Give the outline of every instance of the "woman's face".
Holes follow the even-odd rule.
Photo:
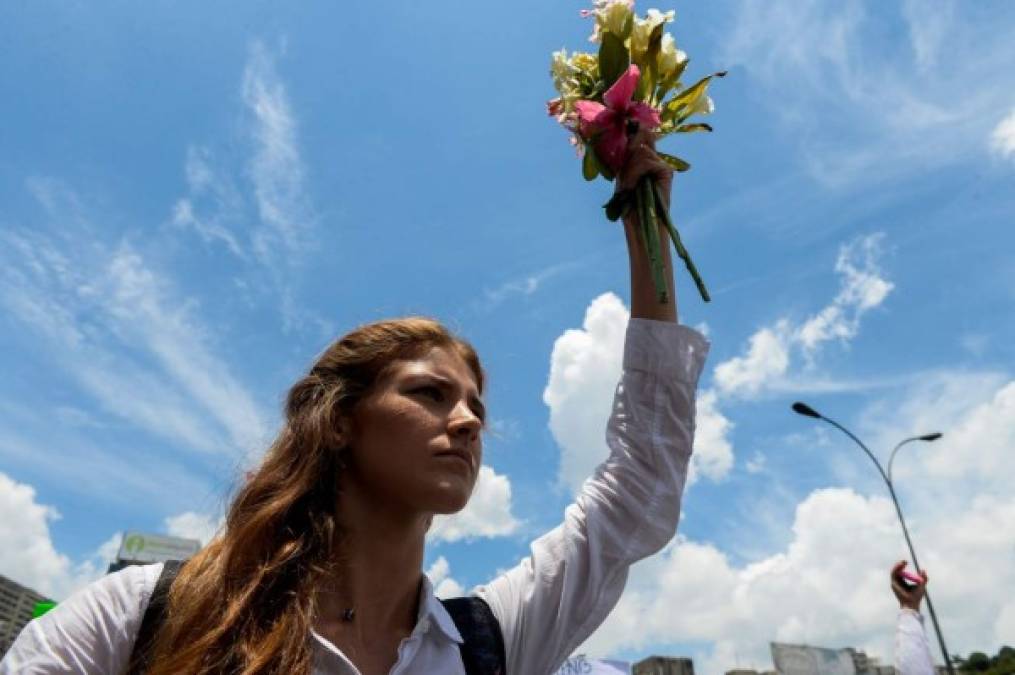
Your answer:
[[[471,368],[452,350],[436,346],[421,358],[397,362],[377,381],[369,394],[353,410],[348,447],[352,457],[343,480],[348,480],[375,504],[412,514],[454,513],[465,506],[475,485],[482,457],[481,432],[485,413]]]

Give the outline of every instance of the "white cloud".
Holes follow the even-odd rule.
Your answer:
[[[908,25],[910,42],[917,67],[922,73],[937,65],[942,49],[946,44],[946,38],[949,26],[954,21],[955,7],[953,0],[904,0],[901,7],[902,13]]]
[[[576,494],[585,480],[610,453],[605,441],[605,427],[611,411],[614,392],[621,375],[624,344],[629,312],[617,295],[606,293],[594,299],[587,309],[582,329],[569,329],[556,340],[552,352],[549,380],[543,397],[550,410],[550,429],[561,451],[561,461],[558,480]],[[733,465],[733,449],[728,437],[734,425],[719,411],[717,397],[713,391],[703,391],[697,398],[696,432],[688,479],[690,485],[701,474],[714,481],[722,480]]]
[[[731,358],[717,365],[714,371],[715,385],[722,396],[752,397],[768,389],[785,390],[794,351],[799,351],[812,368],[815,356],[824,343],[833,340],[846,343],[857,336],[862,318],[866,313],[882,304],[895,286],[885,279],[879,265],[882,249],[883,234],[877,233],[856,239],[841,248],[834,269],[840,277],[840,289],[831,303],[797,325],[788,318],[779,319],[772,326],[762,327],[750,337],[745,354]],[[818,381],[817,388],[828,388]]]
[[[213,165],[211,151],[205,147],[189,146],[184,169],[188,186],[188,196],[178,200],[174,206],[171,221],[177,227],[193,229],[206,243],[221,242],[232,253],[240,259],[248,259],[241,243],[241,236],[230,226],[242,216],[243,201],[228,175]]]
[[[550,410],[550,429],[561,451],[559,481],[577,493],[585,479],[592,474],[596,466],[608,457],[609,451],[605,441],[605,427],[611,411],[613,395],[621,374],[624,338],[628,321],[628,311],[619,298],[610,292],[593,299],[586,311],[582,329],[569,329],[556,340],[552,351],[548,383],[542,398]]]
[[[688,480],[688,484],[693,484],[699,473],[714,481],[719,481],[727,475],[732,467],[734,459],[733,447],[729,439],[734,424],[718,410],[718,398],[712,389],[699,392],[696,402],[696,426]]]
[[[51,181],[33,181],[31,189],[59,226],[51,232],[10,229],[3,234],[0,255],[0,304],[37,334],[47,346],[47,355],[109,412],[147,430],[180,443],[185,448],[216,452],[251,451],[263,443],[267,423],[252,396],[232,374],[225,362],[211,351],[212,336],[195,320],[195,302],[179,296],[168,279],[161,276],[127,242],[111,247],[95,236],[84,207],[73,192]]]
[[[720,392],[727,395],[749,396],[755,394],[772,381],[785,375],[790,363],[787,329],[789,323],[782,319],[773,327],[762,328],[752,335],[745,355],[732,358],[717,365],[714,371],[715,382]]]
[[[996,153],[1005,158],[1011,158],[1015,157],[1015,108],[1009,114],[998,123],[991,134],[990,143],[991,149]]]
[[[767,459],[765,455],[759,451],[755,451],[750,459],[745,463],[745,468],[748,473],[755,474],[763,472],[766,467]]]
[[[554,265],[525,276],[507,281],[493,289],[484,289],[485,300],[482,304],[482,309],[491,309],[501,303],[509,297],[516,295],[525,297],[533,295],[546,281],[578,265],[574,262],[567,262]]]
[[[841,248],[834,270],[842,277],[840,291],[831,304],[800,326],[795,337],[803,347],[807,355],[812,355],[821,343],[833,339],[847,341],[856,336],[861,318],[864,313],[880,305],[895,286],[883,278],[878,263],[882,250],[883,234],[879,233],[860,238]]]
[[[511,484],[507,476],[498,474],[490,466],[482,465],[480,469],[475,489],[466,507],[459,513],[448,516],[436,516],[428,536],[430,539],[450,542],[480,537],[489,538],[510,535],[518,529],[519,523],[512,514]]]
[[[738,65],[763,88],[763,95],[797,144],[805,165],[815,178],[833,186],[860,181],[875,181],[975,158],[998,109],[1009,104],[1013,78],[1010,66],[1015,50],[1006,32],[997,28],[1010,23],[1015,14],[1009,6],[994,8],[989,19],[962,3],[913,0],[892,5],[870,2],[829,3],[818,0],[741,0],[730,7],[728,25],[715,58],[725,69]],[[909,40],[896,41],[875,52],[868,46],[883,43],[883,27],[894,20],[907,29]]]
[[[465,596],[465,591],[461,584],[450,576],[450,565],[446,558],[439,556],[430,567],[426,570],[426,574],[434,588],[435,595],[442,599],[460,597]]]
[[[274,57],[262,43],[255,41],[251,46],[242,84],[243,99],[253,117],[252,133],[255,143],[255,152],[249,168],[262,227],[254,235],[253,247],[258,257],[269,264],[277,265],[279,253],[294,253],[302,248],[313,218],[311,206],[304,187],[305,168],[298,149],[297,126],[284,85],[276,71]]]
[[[199,540],[202,545],[207,545],[216,534],[223,529],[225,521],[224,515],[216,517],[209,514],[189,511],[164,518],[164,523],[167,534],[174,537]]]
[[[908,557],[894,508],[879,483],[873,497],[840,487],[815,490],[797,505],[788,545],[746,564],[738,564],[715,545],[680,538],[657,556],[636,565],[617,610],[581,650],[602,655],[656,644],[697,643],[704,645],[696,655],[696,669],[706,675],[727,671],[737,660],[770,668],[769,640],[864,649],[891,664],[896,603],[889,589],[887,575],[893,561]],[[881,447],[882,433],[892,437],[944,428],[945,439],[912,451],[920,455],[901,464],[895,478],[921,563],[930,571],[930,591],[952,652],[992,651],[1010,640],[1015,611],[1011,590],[1015,587],[1015,503],[1006,469],[1015,440],[1015,380],[986,375],[943,374],[926,382],[925,390],[904,392],[902,400],[890,397],[861,415],[880,417],[868,426]],[[878,428],[891,422],[892,430]]]
[[[56,508],[37,502],[35,489],[29,485],[16,482],[4,473],[0,473],[0,539],[4,544],[0,549],[0,568],[5,576],[44,595],[58,600],[103,575],[119,544],[119,535],[115,535],[97,548],[93,554],[76,563],[56,549],[51,538],[50,523],[61,518]]]

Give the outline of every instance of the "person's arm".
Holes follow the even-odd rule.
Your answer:
[[[162,567],[158,565],[133,566],[106,576],[71,596],[44,615],[30,622],[21,632],[0,663],[0,675],[54,675],[58,673],[72,673],[86,675],[115,675],[124,672],[148,601]]]
[[[659,224],[660,251],[664,266],[664,276],[668,290],[668,301],[660,304],[652,277],[650,261],[646,252],[636,208],[631,208],[623,220],[630,266],[631,308],[631,317],[671,322],[677,322],[677,312],[670,241],[670,236],[663,224]],[[660,188],[668,208],[672,182],[673,170],[655,154],[654,146],[649,134],[643,132],[634,142],[634,148],[626,165],[617,178],[617,190],[633,190],[640,177],[647,174],[653,176]]]
[[[676,532],[694,433],[695,392],[709,344],[700,334],[676,323],[675,303],[659,306],[647,261],[640,257],[640,241],[632,240],[632,317],[627,329],[622,375],[607,428],[608,457],[585,483],[575,502],[565,510],[564,523],[531,544],[531,556],[476,592],[487,601],[501,625],[506,647],[508,675],[527,675],[552,672],[599,627],[620,599],[631,564],[660,550]]]
[[[892,590],[901,605],[897,621],[895,644],[896,667],[901,675],[934,675],[935,671],[929,643],[923,624],[923,618],[920,612],[920,605],[926,591],[927,573],[921,570],[922,583],[908,586],[903,583],[900,576],[906,565],[906,561],[900,561],[892,568],[891,579]]]

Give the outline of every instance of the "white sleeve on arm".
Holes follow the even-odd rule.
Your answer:
[[[896,667],[901,675],[935,675],[935,670],[926,633],[924,629],[923,617],[912,609],[902,608],[898,616],[895,646],[896,662]]]
[[[106,576],[72,595],[49,612],[29,623],[22,631],[0,663],[0,675],[50,675],[58,673],[71,673],[85,675],[119,675],[125,669],[149,599],[162,569],[162,564],[132,566]]]
[[[709,344],[698,332],[674,323],[632,319],[628,326],[625,345],[624,370],[607,427],[608,458],[585,483],[575,502],[566,509],[563,523],[531,544],[531,555],[515,567],[476,591],[491,607],[502,628],[506,650],[508,675],[541,675],[554,671],[604,621],[621,596],[631,564],[660,550],[675,534],[694,433],[695,392]]]

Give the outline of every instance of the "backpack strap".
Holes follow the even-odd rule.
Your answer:
[[[140,628],[134,643],[126,675],[142,675],[147,671],[156,635],[164,622],[168,603],[170,589],[179,572],[183,565],[183,561],[174,560],[165,562],[163,569],[156,584],[144,614]]]
[[[506,675],[506,661],[505,648],[501,628],[489,605],[479,597],[473,596],[441,600],[465,641],[459,646],[466,675]]]

